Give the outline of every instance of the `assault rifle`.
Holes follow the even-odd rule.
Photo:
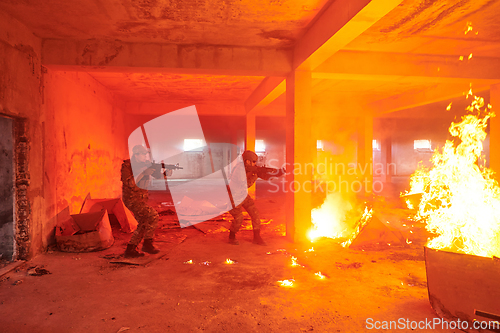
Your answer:
[[[286,170],[283,168],[279,169],[267,167],[259,166],[248,166],[246,167],[247,171],[251,171],[257,174],[258,177],[265,180],[268,180],[275,177],[280,177],[286,174]]]
[[[157,179],[162,177],[163,174],[163,178],[167,177],[167,173],[168,171],[168,176],[170,176],[172,171],[175,170],[179,169],[183,169],[183,167],[180,167],[178,163],[174,165],[174,164],[156,163],[153,162],[150,168],[153,168],[155,170],[152,176]],[[162,169],[166,170],[162,173]]]

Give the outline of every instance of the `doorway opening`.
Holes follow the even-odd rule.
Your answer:
[[[16,247],[15,234],[16,236],[15,217],[15,166],[14,161],[15,157],[14,150],[13,120],[9,118],[0,117],[0,207],[0,259],[10,261],[15,259]]]

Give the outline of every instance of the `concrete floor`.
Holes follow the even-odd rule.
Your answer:
[[[416,242],[404,248],[387,248],[374,251],[345,249],[333,240],[324,239],[314,243],[290,243],[280,234],[280,225],[283,221],[283,198],[276,194],[272,197],[260,196],[256,203],[266,223],[262,233],[269,245],[261,246],[251,244],[252,234],[250,230],[243,230],[239,232],[240,246],[227,245],[227,232],[221,232],[220,227],[229,225],[227,220],[207,223],[204,233],[192,227],[181,229],[171,229],[173,216],[163,216],[156,238],[164,256],[140,266],[111,263],[112,258],[122,253],[129,236],[115,230],[115,244],[105,251],[89,253],[66,253],[51,251],[36,258],[0,278],[0,332],[146,332],[355,332],[378,331],[374,325],[382,325],[386,320],[406,323],[432,321],[436,316],[428,301],[423,244]],[[29,275],[30,267],[44,267],[50,274],[39,276]],[[294,279],[294,287],[281,287],[278,280]],[[456,332],[439,328],[416,330],[420,332]],[[386,332],[404,332],[413,330],[400,327]],[[299,266],[291,267],[291,256],[296,256]],[[235,261],[233,265],[224,264],[226,258]],[[320,272],[327,277],[320,280],[316,272]],[[162,199],[156,196],[152,200],[156,204]],[[185,264],[190,259],[194,264]]]

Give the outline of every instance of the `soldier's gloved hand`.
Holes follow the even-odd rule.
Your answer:
[[[149,168],[143,171],[143,175],[147,176],[151,176],[155,171],[155,169],[153,168]]]
[[[249,165],[245,165],[245,168],[246,172],[250,172],[257,173],[259,171],[259,167],[254,165],[253,166]]]

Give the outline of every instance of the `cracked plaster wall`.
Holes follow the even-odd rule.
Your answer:
[[[85,195],[90,192],[94,198],[121,196],[121,185],[119,181],[119,167],[126,153],[126,137],[124,131],[124,117],[120,101],[87,74],[66,73],[47,70],[41,66],[42,41],[38,38],[23,24],[0,11],[0,116],[13,119],[13,143],[15,170],[15,219],[14,239],[17,251],[12,259],[28,259],[41,252],[53,241],[56,216],[63,208],[69,206],[71,213],[77,213]]]

